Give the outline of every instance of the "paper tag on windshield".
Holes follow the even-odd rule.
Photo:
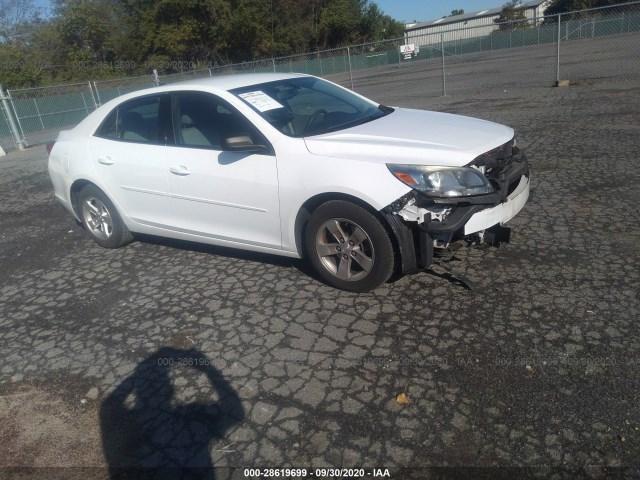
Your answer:
[[[241,94],[239,96],[259,111],[262,112],[285,107],[266,94],[261,91],[255,91]]]

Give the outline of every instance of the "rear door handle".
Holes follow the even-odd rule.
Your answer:
[[[110,159],[112,158],[107,156],[108,157],[100,157],[97,159],[100,164],[107,165],[113,165],[114,163],[114,161]]]
[[[181,165],[179,166],[174,166],[170,167],[170,172],[176,175],[183,176],[191,175],[190,174],[191,172],[189,168],[185,166]]]

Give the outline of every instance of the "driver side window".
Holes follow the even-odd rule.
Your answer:
[[[256,143],[262,143],[262,138],[248,120],[225,101],[211,94],[196,92],[179,92],[172,95],[172,121],[176,146],[222,150],[223,139],[235,136],[248,136]]]

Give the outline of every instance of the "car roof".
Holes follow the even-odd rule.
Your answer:
[[[230,74],[213,77],[206,77],[165,84],[159,86],[146,88],[124,94],[113,99],[104,104],[97,109],[104,113],[105,108],[110,109],[118,104],[128,100],[147,95],[162,93],[185,89],[192,90],[202,90],[217,93],[228,91],[239,88],[262,84],[270,82],[295,78],[303,78],[310,77],[310,75],[295,73],[242,73],[240,74]]]
[[[193,87],[213,88],[226,91],[238,88],[275,81],[309,76],[308,75],[295,73],[243,73],[239,74],[231,74],[213,77],[206,77],[163,85],[164,87],[186,85]]]
[[[159,93],[169,92],[183,89],[196,90],[202,89],[214,93],[281,80],[310,77],[310,75],[295,73],[241,73],[187,80],[134,91],[117,97],[107,102],[98,108],[72,129],[75,135],[87,135],[92,133],[111,110],[122,102],[142,96]]]

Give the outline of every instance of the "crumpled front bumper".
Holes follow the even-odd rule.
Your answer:
[[[526,203],[529,197],[530,187],[530,181],[529,176],[522,175],[518,185],[512,193],[508,195],[505,201],[491,208],[487,208],[476,213],[471,216],[464,226],[464,235],[469,235],[489,228],[498,224],[503,224],[507,222],[517,215],[522,209]]]
[[[414,204],[418,211],[428,211],[422,217],[418,217],[416,221],[407,221],[398,214],[402,208],[402,202],[396,202],[382,211],[396,237],[402,262],[402,272],[407,273],[431,266],[434,253],[434,241],[438,240],[447,244],[455,239],[468,236],[508,222],[520,212],[528,200],[530,192],[530,172],[528,160],[523,152],[515,148],[499,167],[494,170],[489,177],[495,188],[494,193],[472,197],[456,198],[429,198],[413,193]],[[432,219],[429,211],[435,207],[445,207],[451,210],[442,221]]]
[[[528,160],[524,153],[518,150],[510,159],[509,163],[502,168],[491,180],[496,189],[495,193],[472,197],[433,199],[429,200],[440,206],[452,206],[452,212],[442,221],[431,221],[425,217],[425,228],[432,235],[442,235],[456,233],[464,235],[472,234],[499,224],[505,223],[514,217],[524,206],[529,196],[530,173]]]

